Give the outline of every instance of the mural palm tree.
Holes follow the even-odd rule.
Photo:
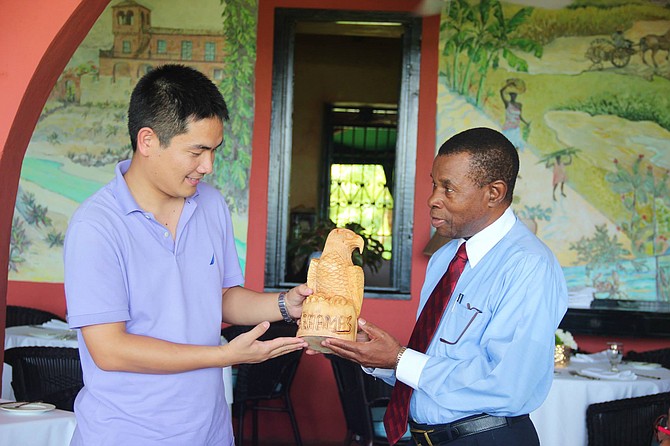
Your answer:
[[[523,37],[515,37],[514,33],[532,14],[534,8],[521,8],[509,19],[505,18],[501,3],[497,0],[484,0],[473,6],[466,0],[456,0],[450,3],[446,14],[447,20],[442,24],[445,35],[445,44],[443,50],[443,56],[450,58],[448,78],[448,84],[451,89],[466,97],[472,98],[470,91],[471,87],[477,86],[474,96],[474,105],[480,105],[485,79],[490,68],[497,69],[500,63],[501,56],[513,70],[528,72],[528,62],[513,50],[520,50],[527,53],[531,53],[538,58],[542,56],[543,48],[537,41]]]
[[[242,212],[246,210],[249,172],[251,161],[251,148],[254,96],[254,68],[256,56],[255,38],[257,0],[240,0],[233,2],[221,0],[225,7],[223,14],[223,28],[225,36],[225,73],[219,86],[229,108],[230,120],[226,123],[224,140],[222,149],[217,155],[214,181],[225,197],[232,212]]]

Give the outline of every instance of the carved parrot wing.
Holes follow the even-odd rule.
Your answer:
[[[314,292],[327,298],[331,298],[336,296],[346,298],[352,302],[359,315],[363,297],[364,277],[362,268],[353,264],[352,259],[353,249],[363,250],[364,243],[363,239],[351,230],[340,228],[336,228],[329,233],[320,259],[312,259],[308,271],[307,284]]]

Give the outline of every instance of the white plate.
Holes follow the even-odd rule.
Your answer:
[[[17,402],[14,404],[5,404],[0,406],[0,409],[11,412],[16,413],[28,414],[41,413],[47,412],[55,409],[57,407],[55,405],[48,403],[32,403],[21,405],[21,402]]]
[[[635,368],[651,370],[661,368],[661,364],[655,363],[643,362],[629,361],[625,363]]]

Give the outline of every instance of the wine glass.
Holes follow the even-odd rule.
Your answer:
[[[619,372],[618,365],[622,362],[623,354],[623,343],[617,342],[607,342],[608,347],[606,351],[607,357],[609,361],[611,366],[610,370],[614,372]]]

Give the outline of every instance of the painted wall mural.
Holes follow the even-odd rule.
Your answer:
[[[63,282],[62,249],[68,220],[80,203],[112,179],[116,163],[131,156],[132,152],[127,131],[127,106],[131,91],[138,79],[153,67],[166,62],[182,63],[203,71],[218,85],[227,101],[231,118],[225,127],[224,147],[216,153],[215,173],[207,180],[218,187],[227,199],[232,213],[239,256],[243,267],[246,257],[248,182],[253,121],[253,85],[255,50],[256,0],[240,0],[226,3],[222,0],[196,0],[189,2],[174,0],[117,0],[110,3],[75,53],[57,82],[42,112],[24,158],[14,214],[10,245],[9,279],[39,282]]]
[[[501,3],[497,0],[451,0],[442,4],[436,148],[452,134],[475,125],[501,129],[519,149],[522,169],[517,184],[515,210],[557,254],[569,281],[572,308],[618,301],[642,309],[670,311],[670,60],[670,0],[546,0],[518,0],[524,4]],[[192,0],[112,0],[68,64],[42,112],[24,159],[11,236],[9,279],[40,282],[62,282],[62,246],[67,222],[78,205],[112,178],[115,163],[131,155],[126,126],[126,104],[134,83],[147,70],[163,61],[180,61],[203,70],[220,86],[232,112],[212,179],[231,205],[241,262],[245,263],[248,220],[248,184],[253,120],[256,0]]]
[[[518,147],[521,163],[514,208],[558,256],[568,279],[571,308],[610,307],[615,301],[620,308],[670,311],[670,83],[670,1],[576,0],[552,9],[487,0],[476,3],[465,0],[454,0],[444,3],[440,43],[441,57],[439,79],[437,146],[454,133],[476,125],[500,129]]]

